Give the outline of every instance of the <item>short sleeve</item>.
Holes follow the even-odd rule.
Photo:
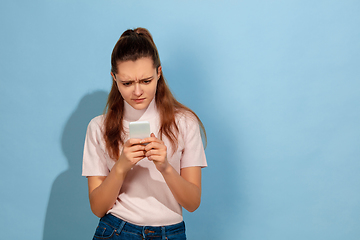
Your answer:
[[[85,140],[83,156],[82,176],[106,176],[109,174],[109,170],[107,166],[105,148],[103,139],[102,134],[101,127],[103,123],[103,116],[98,116],[91,120],[88,126]]]
[[[195,166],[206,167],[207,163],[204,149],[198,121],[192,114],[186,112],[181,118],[179,122],[179,126],[181,133],[183,137],[183,150],[181,159],[180,168],[191,167]]]

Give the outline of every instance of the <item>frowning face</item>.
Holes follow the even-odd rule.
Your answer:
[[[135,61],[131,61],[119,62],[117,68],[119,72],[115,74],[111,73],[113,77],[114,81],[116,81],[118,89],[124,100],[135,109],[140,110],[147,108],[150,103],[153,99],[155,97],[158,79],[160,78],[161,72],[161,65],[157,70],[153,65],[153,60],[149,57],[144,57]]]

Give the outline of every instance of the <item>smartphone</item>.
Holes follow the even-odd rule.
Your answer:
[[[129,126],[130,138],[130,139],[134,138],[139,139],[143,139],[149,137],[150,137],[150,123],[147,121],[140,121],[136,122],[130,122]]]

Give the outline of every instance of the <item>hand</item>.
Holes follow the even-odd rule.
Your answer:
[[[138,162],[145,157],[145,146],[141,144],[141,139],[129,139],[129,140],[125,142],[122,152],[117,162],[116,161],[116,166],[122,173],[126,173]]]
[[[150,137],[142,140],[141,143],[148,143],[145,147],[145,152],[146,152],[145,156],[151,161],[153,161],[156,167],[160,172],[164,172],[170,165],[167,159],[167,148],[164,143],[164,142],[157,138],[156,138],[154,134],[152,133]]]

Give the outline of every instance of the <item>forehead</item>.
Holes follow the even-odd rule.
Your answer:
[[[154,75],[156,69],[155,68],[152,59],[147,57],[143,57],[135,61],[128,60],[130,61],[119,62],[117,68],[118,66],[118,71],[117,75],[122,79],[120,80],[135,80],[140,79],[145,77],[149,77]]]

